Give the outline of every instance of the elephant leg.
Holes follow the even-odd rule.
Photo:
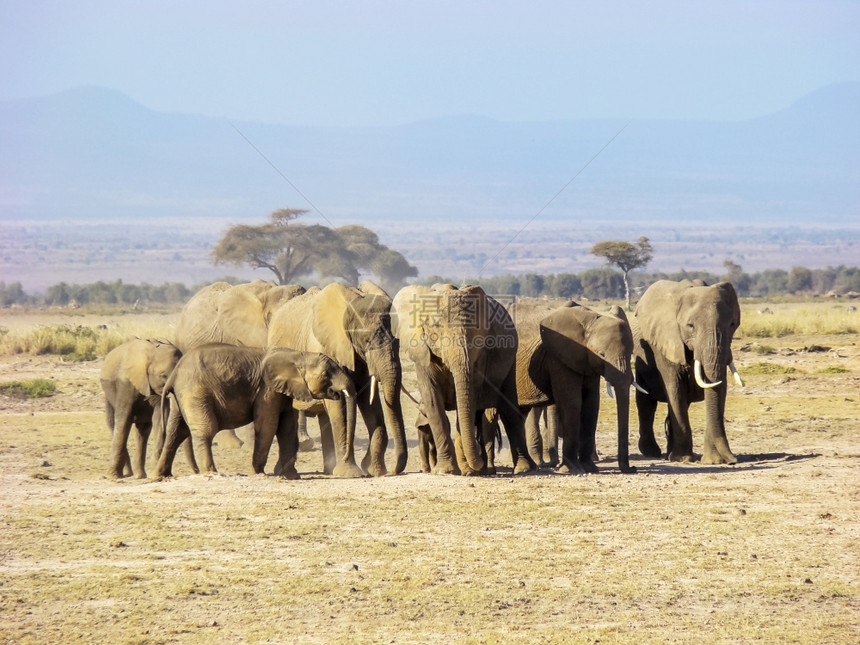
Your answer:
[[[348,431],[345,411],[343,406],[348,403],[338,400],[326,400],[324,403],[331,425],[337,457],[337,462],[332,473],[335,477],[350,478],[362,478],[365,474],[355,461],[353,439]]]
[[[480,424],[482,444],[486,466],[484,474],[491,475],[495,475],[497,472],[495,465],[495,449],[498,427],[498,417],[494,415],[492,418],[488,418],[485,413],[480,415]]]
[[[543,408],[539,406],[530,409],[526,407],[520,407],[521,414],[525,415],[525,422],[526,442],[529,453],[535,461],[539,463],[540,467],[544,467],[546,464],[544,457],[546,450],[540,428],[540,419]]]
[[[297,415],[299,451],[304,452],[308,452],[312,450],[314,446],[314,440],[309,436],[307,428],[307,417],[304,411],[298,411]]]
[[[436,463],[432,470],[433,474],[454,474],[459,475],[461,471],[456,460],[455,450],[451,437],[450,422],[446,413],[441,392],[437,391],[430,383],[428,378],[418,378],[418,384],[425,415],[429,421],[436,450]]]
[[[550,376],[554,398],[558,409],[562,432],[562,453],[558,473],[585,474],[579,459],[580,453],[579,447],[580,429],[582,417],[583,391],[582,377],[562,366],[553,366],[550,370]]]
[[[137,428],[136,446],[137,450],[136,452],[135,475],[137,479],[145,479],[147,476],[145,468],[145,461],[148,441],[152,428],[152,422],[151,417],[148,419],[138,419],[135,424]]]
[[[172,476],[172,467],[175,455],[178,448],[184,441],[189,447],[191,445],[189,428],[182,418],[178,410],[178,407],[174,401],[171,405],[171,410],[167,425],[164,446],[159,457],[156,472],[156,476],[160,478]],[[196,460],[195,463],[195,473],[200,471],[196,468]],[[194,458],[192,451],[191,459],[193,462]]]
[[[662,458],[662,452],[655,439],[653,426],[657,408],[658,401],[650,396],[636,390],[636,402],[639,426],[639,432],[638,447],[640,454],[646,457],[655,458]]]
[[[546,407],[544,413],[545,421],[543,441],[544,453],[544,459],[548,466],[555,467],[559,464],[558,445],[559,423],[560,425],[558,408],[554,403]]]
[[[366,399],[363,392],[359,397],[359,408],[366,427],[368,430],[369,440],[367,452],[361,463],[362,470],[368,474],[375,477],[387,475],[384,457],[388,442],[387,432],[383,420],[382,408],[378,398],[371,404],[368,397]]]
[[[317,417],[318,422],[320,429],[321,446],[323,455],[323,473],[329,475],[333,474],[334,469],[337,464],[337,458],[333,435],[330,420],[328,416],[325,412],[320,412]]]
[[[582,393],[582,402],[579,441],[579,462],[585,472],[590,473],[597,473],[598,469],[594,462],[593,457],[595,450],[595,439],[600,403],[600,376],[587,377]]]
[[[279,422],[280,406],[275,403],[270,396],[263,394],[262,396],[265,401],[259,401],[255,404],[254,415],[254,441],[252,459],[253,474],[263,474],[269,456],[272,443],[278,429]]]
[[[417,427],[418,435],[418,443],[419,457],[423,473],[430,473],[432,468],[436,462],[436,454],[435,445],[433,442],[432,431],[428,423]]]
[[[192,441],[190,435],[189,431],[182,442],[183,449],[187,463],[194,474],[199,474],[200,470],[196,462],[194,454]]]
[[[509,441],[514,474],[520,474],[537,469],[537,465],[530,455],[526,446],[525,428],[524,423],[525,419],[517,403],[516,380],[515,373],[513,369],[507,376],[502,384],[496,407],[500,418],[504,426]]]
[[[111,458],[111,465],[107,473],[108,477],[116,479],[126,476],[125,470],[129,470],[128,475],[131,475],[131,467],[129,455],[127,449],[127,443],[133,419],[131,407],[122,406],[114,411],[114,423],[112,435]]]
[[[219,445],[223,445],[233,449],[240,449],[245,443],[239,438],[234,429],[225,429],[220,431],[218,437]]]
[[[669,441],[671,445],[666,447],[669,461],[689,462],[694,461],[695,457],[693,452],[692,431],[689,419],[689,401],[685,389],[685,384],[680,384],[676,379],[669,379],[666,385],[669,413]]]
[[[192,439],[195,453],[200,455],[201,461],[201,468],[204,473],[217,473],[212,450],[212,436],[208,434],[198,434],[194,433]]]
[[[278,424],[277,435],[279,450],[279,458],[273,473],[277,476],[292,480],[301,479],[295,465],[300,444],[298,429],[298,414],[294,409],[283,410]]]

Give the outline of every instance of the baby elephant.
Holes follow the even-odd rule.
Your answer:
[[[263,473],[273,439],[277,434],[279,447],[279,459],[275,474],[298,479],[295,463],[298,448],[297,413],[293,408],[292,399],[307,402],[317,399],[339,400],[342,394],[349,398],[356,394],[352,380],[343,369],[325,355],[282,348],[260,348],[211,343],[192,349],[182,357],[164,388],[162,399],[162,415],[166,412],[166,399],[171,392],[174,396],[166,429],[167,435],[157,468],[158,477],[171,476],[172,464],[179,443],[190,433],[205,472],[216,472],[212,454],[212,440],[219,430],[254,423],[253,472]]]
[[[138,428],[137,452],[134,472],[138,478],[146,478],[145,465],[146,446],[153,424],[153,414],[158,405],[165,384],[181,356],[181,352],[171,344],[158,341],[137,339],[126,342],[110,351],[106,357],[100,375],[101,384],[105,397],[107,424],[112,433],[111,465],[107,475],[113,478],[131,476],[132,472],[127,443],[132,423]],[[189,443],[186,450],[192,468],[196,471],[193,454]],[[160,415],[156,415],[156,425],[161,423]]]

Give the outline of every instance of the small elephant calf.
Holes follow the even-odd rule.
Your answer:
[[[340,399],[342,394],[353,398],[355,390],[352,380],[343,369],[325,355],[282,348],[242,347],[224,344],[208,344],[189,350],[181,359],[164,387],[162,399],[162,414],[166,413],[167,395],[174,394],[166,427],[166,440],[158,465],[158,477],[172,476],[172,463],[179,443],[190,434],[205,472],[216,472],[212,451],[212,439],[221,429],[238,427],[254,422],[253,472],[263,473],[274,436],[278,436],[279,460],[274,473],[290,478],[298,478],[294,463],[298,448],[297,413],[292,404],[292,398],[307,402],[317,399]]]
[[[107,475],[114,478],[132,475],[132,467],[126,443],[133,423],[138,429],[136,462],[134,472],[138,478],[146,478],[145,465],[146,447],[153,424],[153,414],[158,405],[164,386],[181,356],[181,352],[171,344],[153,340],[136,339],[126,342],[109,352],[101,369],[100,380],[105,397],[106,421],[112,435],[111,464]],[[186,455],[192,468],[197,472],[197,468],[189,442],[186,446]],[[160,416],[156,415],[155,424],[161,424]]]

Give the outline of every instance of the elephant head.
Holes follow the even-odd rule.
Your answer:
[[[583,376],[598,375],[605,379],[610,392],[614,389],[617,413],[618,451],[619,466],[623,472],[632,472],[629,462],[629,424],[630,390],[635,384],[632,368],[633,336],[626,316],[621,308],[613,307],[609,314],[601,314],[586,307],[572,303],[555,311],[540,321],[540,334],[544,349],[567,368]]]
[[[647,290],[637,308],[637,319],[644,337],[655,351],[659,352],[670,362],[677,365],[693,364],[696,383],[703,389],[712,389],[724,381],[726,368],[732,362],[731,343],[734,333],[740,325],[740,309],[735,291],[730,282],[722,282],[712,286],[696,285],[689,281],[678,282],[660,281]]]
[[[395,473],[401,473],[405,469],[408,454],[400,396],[402,369],[399,356],[399,344],[391,330],[391,299],[380,287],[364,281],[357,290],[334,282],[321,290],[315,299],[313,309],[313,333],[325,353],[354,374],[359,383],[369,383],[370,406],[380,406],[386,427],[395,441]]]
[[[451,469],[447,447],[439,444],[448,442],[451,438],[437,436],[437,427],[443,427],[450,432],[442,418],[445,407],[455,407],[461,427],[470,429],[460,434],[466,464],[473,472],[480,472],[484,466],[481,450],[472,427],[476,409],[476,394],[483,386],[491,332],[487,295],[479,286],[468,286],[459,289],[451,285],[436,285],[431,288],[420,286],[405,287],[395,296],[396,333],[406,352],[414,362],[419,373],[419,384],[422,394],[422,402],[438,395],[442,400],[435,402],[427,401],[428,411],[437,445],[438,465]],[[451,391],[444,384],[452,385],[454,401],[450,401]]]
[[[131,383],[140,394],[146,397],[155,395],[160,396],[169,377],[181,356],[181,352],[173,344],[152,340],[136,340],[140,350],[127,352],[122,356],[125,363],[125,370]]]
[[[312,352],[305,352],[283,348],[273,348],[268,351],[261,365],[264,382],[273,390],[303,402],[309,402],[316,399],[327,399],[338,400],[343,396],[350,398],[355,397],[355,388],[352,380],[343,369],[327,356]]]
[[[706,434],[704,460],[711,462],[736,463],[737,459],[730,451],[725,433],[724,418],[727,367],[732,371],[738,384],[743,384],[732,365],[731,341],[740,323],[740,309],[735,291],[730,282],[721,282],[712,286],[687,281],[675,282],[662,280],[653,284],[645,293],[637,306],[636,317],[644,347],[653,354],[661,356],[664,366],[659,370],[672,372],[671,378],[682,378],[690,392],[690,400],[704,400],[706,405]],[[692,441],[684,437],[684,445],[672,446],[671,435],[669,454],[692,455]],[[668,375],[663,374],[664,383]]]

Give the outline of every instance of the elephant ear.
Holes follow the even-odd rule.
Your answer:
[[[263,380],[268,388],[302,402],[308,402],[313,401],[314,397],[305,379],[302,365],[304,353],[300,352],[281,350],[277,350],[267,355],[262,364]]]
[[[149,380],[148,369],[152,356],[154,345],[150,347],[148,341],[143,340],[139,340],[135,343],[139,346],[135,348],[139,351],[128,352],[123,366],[130,383],[142,395],[148,397],[152,395],[152,391]]]
[[[350,371],[355,371],[355,350],[345,328],[345,319],[349,305],[357,297],[361,297],[358,292],[338,283],[331,283],[321,290],[315,300],[313,312],[314,313],[313,332],[322,348],[322,352]]]
[[[217,323],[222,335],[222,342],[253,347],[265,347],[267,340],[267,331],[262,300],[260,296],[265,292],[265,288],[257,282],[246,284],[238,285],[223,293],[220,300],[217,315]]]
[[[598,318],[598,314],[582,306],[560,308],[540,321],[540,334],[542,342],[546,350],[566,367],[574,372],[582,373],[589,363],[589,352],[586,342],[586,329],[588,325]]]
[[[635,315],[642,340],[646,342],[656,351],[660,352],[666,359],[675,364],[681,365],[686,363],[685,348],[678,319],[682,293],[694,285],[688,279],[679,283],[662,280],[651,285],[638,303]]]
[[[735,324],[735,331],[740,325],[741,317],[741,313],[738,300],[737,295],[732,283],[726,281],[718,283],[715,287],[719,289],[722,301],[730,306],[732,310],[733,320]]]
[[[425,367],[429,365],[431,360],[431,353],[424,339],[425,330],[422,323],[421,308],[421,295],[429,296],[432,292],[426,288],[405,287],[396,294],[391,306],[391,327],[393,335],[400,341],[400,347],[404,349],[415,363]]]

